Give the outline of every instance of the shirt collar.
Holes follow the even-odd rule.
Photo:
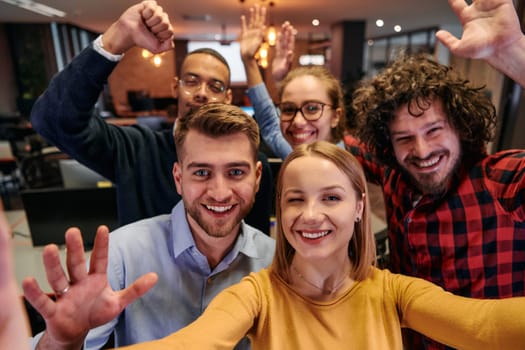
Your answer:
[[[181,254],[188,249],[195,246],[195,242],[191,233],[188,222],[186,218],[186,212],[184,204],[181,199],[173,209],[171,215],[171,222],[172,228],[171,233],[173,245],[174,258],[176,258]]]
[[[196,248],[195,242],[188,224],[185,207],[182,199],[174,208],[171,213],[172,237],[174,258],[176,258],[185,251],[192,248]],[[253,258],[259,257],[258,249],[256,248],[254,236],[257,231],[242,220],[240,233],[236,240],[232,249],[225,257],[223,262],[228,264],[235,259],[238,255],[240,253]]]

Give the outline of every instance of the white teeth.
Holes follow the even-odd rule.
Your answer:
[[[209,206],[207,205],[206,207],[207,209],[212,211],[221,213],[230,210],[233,206],[229,205],[231,206]]]
[[[422,168],[427,167],[429,167],[434,165],[439,162],[440,157],[438,156],[439,157],[435,157],[429,160],[425,161],[418,162],[418,166]]]
[[[294,133],[293,136],[296,139],[300,140],[304,140],[311,136],[311,133],[305,133],[297,134],[299,133]]]
[[[328,231],[323,231],[319,232],[311,233],[301,232],[301,233],[303,237],[311,239],[316,239],[325,236],[330,232]]]

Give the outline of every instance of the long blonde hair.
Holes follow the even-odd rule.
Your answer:
[[[349,243],[348,252],[352,267],[350,275],[355,280],[364,280],[370,272],[370,266],[376,265],[376,257],[375,238],[372,231],[366,181],[363,170],[359,162],[348,152],[332,143],[324,141],[318,141],[310,144],[304,144],[294,148],[284,161],[281,166],[277,181],[276,194],[276,250],[272,265],[272,269],[286,281],[290,281],[289,270],[295,251],[284,236],[282,224],[282,211],[281,196],[283,188],[283,180],[288,166],[294,159],[311,156],[319,157],[328,160],[338,167],[341,171],[347,175],[356,192],[356,198],[360,198],[364,193],[363,204],[363,211],[361,220],[354,225],[354,233]]]

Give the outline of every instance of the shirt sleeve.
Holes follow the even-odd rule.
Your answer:
[[[261,131],[261,135],[266,144],[270,147],[274,154],[283,159],[290,153],[292,149],[290,145],[283,136],[280,127],[280,123],[278,113],[266,88],[263,82],[250,88],[247,92],[249,98],[254,108],[254,116],[258,124]]]
[[[104,49],[103,44],[102,38],[102,34],[101,34],[94,40],[93,45],[93,49],[100,54],[109,60],[113,62],[117,62],[121,60],[123,56],[123,54],[113,54]]]
[[[346,150],[350,152],[360,163],[363,168],[366,177],[368,181],[375,184],[382,185],[382,179],[384,175],[384,166],[381,166],[379,162],[373,153],[368,150],[365,144],[358,139],[350,135],[345,135],[344,140]]]
[[[129,138],[129,132],[124,132],[122,128],[109,124],[102,118],[95,113],[94,107],[107,79],[116,65],[95,51],[90,45],[72,60],[64,69],[54,76],[45,92],[36,101],[31,112],[31,119],[32,127],[49,142],[72,157],[110,180],[115,182],[115,175],[116,153],[125,138]]]
[[[397,281],[397,296],[403,324],[442,343],[461,349],[521,349],[525,343],[525,298],[521,297],[493,300],[468,298],[454,295],[431,283],[420,279],[399,275],[392,275]]]
[[[252,276],[244,277],[239,283],[224,290],[216,296],[203,313],[197,320],[179,331],[159,340],[137,344],[124,348],[134,350],[160,350],[167,349],[174,350],[179,349],[183,350],[220,349],[233,349],[238,342],[245,336],[253,325],[260,312],[262,294],[257,288],[255,280]]]

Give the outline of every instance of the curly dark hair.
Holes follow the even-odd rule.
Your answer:
[[[451,125],[458,133],[461,143],[461,153],[471,159],[477,159],[486,153],[485,148],[487,143],[492,139],[496,123],[496,114],[495,109],[483,87],[473,87],[468,80],[462,79],[452,68],[439,63],[428,55],[422,54],[401,56],[390,64],[381,72],[369,80],[363,80],[354,93],[352,107],[358,121],[358,135],[377,156],[379,160],[388,166],[395,166],[397,162],[394,153],[389,130],[389,124],[394,117],[394,113],[402,106],[407,105],[410,114],[417,117],[430,107],[434,99],[441,100],[445,112]]]

